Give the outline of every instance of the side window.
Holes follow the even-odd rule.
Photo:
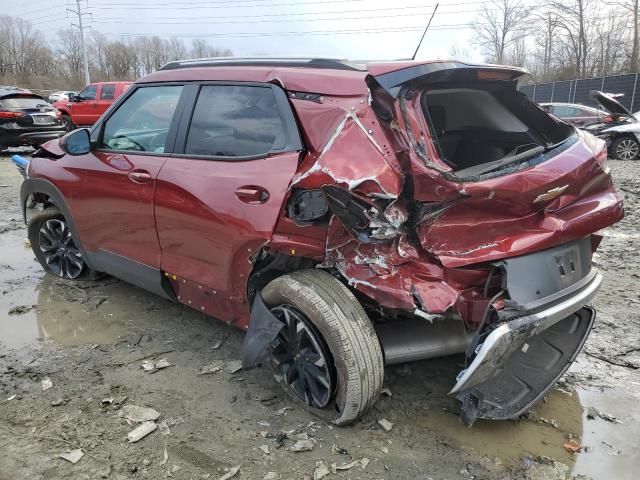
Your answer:
[[[97,87],[96,85],[89,85],[78,94],[78,96],[82,98],[84,100],[94,100],[96,99]]]
[[[163,153],[170,125],[183,88],[183,86],[155,86],[139,88],[119,106],[104,124],[100,148],[111,150],[149,152]]]
[[[200,91],[192,118],[185,148],[185,154],[232,157],[243,157],[263,154],[284,148],[286,143],[286,135],[271,87],[245,86],[217,86],[203,86]]]
[[[103,84],[102,87],[100,97],[101,100],[110,100],[114,99],[115,93],[115,85],[113,84]]]

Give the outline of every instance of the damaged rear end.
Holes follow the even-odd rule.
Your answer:
[[[388,364],[465,352],[467,365],[451,390],[463,404],[463,420],[470,425],[477,418],[514,419],[533,405],[571,365],[591,330],[596,311],[587,306],[599,289],[602,279],[590,260],[602,237],[598,232],[623,217],[622,200],[613,187],[606,164],[606,144],[549,115],[517,91],[517,79],[527,72],[516,68],[469,65],[455,62],[367,64],[369,98],[332,100],[343,113],[335,116],[334,130],[320,149],[307,158],[293,181],[287,215],[299,228],[326,234],[325,254],[320,266],[338,272],[354,290],[372,318]]]

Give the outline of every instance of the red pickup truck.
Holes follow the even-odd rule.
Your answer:
[[[72,97],[67,101],[58,101],[53,104],[61,113],[68,130],[72,130],[79,126],[92,126],[107,109],[131,84],[131,82],[97,82],[89,85],[76,95]]]

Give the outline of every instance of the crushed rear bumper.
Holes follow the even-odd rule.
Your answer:
[[[497,419],[509,419],[516,418],[530,408],[550,389],[576,358],[592,327],[596,310],[585,306],[593,299],[601,286],[602,275],[593,269],[577,290],[573,288],[570,297],[562,296],[555,302],[534,313],[525,312],[519,317],[503,323],[493,330],[477,348],[472,363],[458,375],[457,382],[451,391],[462,403],[462,418],[465,423],[472,424],[476,418]]]

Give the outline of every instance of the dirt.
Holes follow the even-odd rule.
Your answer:
[[[303,412],[280,390],[267,367],[230,374],[223,367],[215,373],[198,375],[204,365],[238,361],[243,334],[230,326],[111,278],[91,283],[65,283],[44,273],[28,247],[17,200],[21,177],[6,155],[0,157],[0,438],[0,479],[119,479],[132,478],[217,479],[241,466],[234,479],[311,479],[316,468],[360,461],[349,470],[330,473],[328,478],[385,479],[632,479],[640,467],[640,259],[640,180],[640,162],[608,162],[626,202],[626,219],[607,231],[595,259],[606,280],[595,302],[599,316],[584,351],[558,385],[525,419],[505,422],[478,421],[470,430],[459,423],[457,403],[446,395],[464,359],[456,356],[388,368],[384,386],[390,391],[355,425],[338,429]],[[124,404],[152,408],[160,413],[157,429],[136,443],[127,442],[127,434],[137,426],[117,414]],[[171,365],[148,374],[141,368],[142,360],[166,358]],[[313,439],[311,451],[292,452],[290,446],[307,438]],[[58,457],[79,448],[86,454],[75,464]],[[572,438],[583,448],[575,455],[562,446]],[[389,433],[377,422],[383,418],[394,424]],[[54,386],[43,391],[42,382],[47,376]],[[604,415],[589,415],[589,406]]]

